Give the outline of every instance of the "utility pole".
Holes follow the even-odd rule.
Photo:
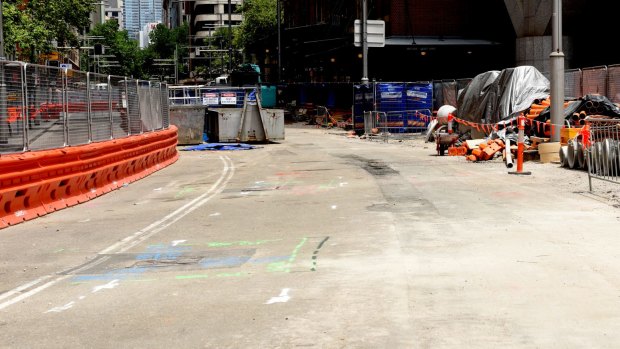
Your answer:
[[[232,52],[233,54],[232,45],[232,7],[231,0],[228,0],[228,30],[229,28],[228,34],[229,48],[228,46],[229,56],[229,61],[228,72],[231,73],[232,71]]]
[[[551,135],[551,142],[560,142],[560,129],[564,122],[564,55],[562,51],[562,0],[553,0],[552,32],[553,50],[550,55],[551,71],[551,121],[556,127],[552,128],[553,132]]]
[[[5,66],[3,63],[0,67],[0,144],[8,144],[8,129],[9,131],[7,120],[7,93],[5,81],[5,74],[4,70]],[[2,0],[0,0],[0,62],[5,60],[4,40],[3,27],[3,15],[2,8],[3,4]]]
[[[5,58],[4,42],[3,25],[3,4],[2,0],[0,0],[0,60],[4,60]]]
[[[368,76],[368,49],[367,26],[367,0],[362,0],[362,19],[360,22],[362,27],[361,30],[362,38],[363,72],[361,81],[363,85],[368,85],[369,81]]]
[[[282,82],[282,67],[281,60],[282,62],[281,46],[281,0],[276,0],[277,2],[277,28],[278,34],[277,38],[278,52],[278,82]]]

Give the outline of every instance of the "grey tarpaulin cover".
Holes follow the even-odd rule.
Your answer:
[[[473,122],[480,122],[487,114],[489,94],[488,95],[489,89],[495,81],[500,72],[498,71],[489,71],[478,75],[459,93],[457,105],[457,116],[462,119]],[[491,115],[492,111],[489,111],[488,115]]]
[[[530,66],[520,66],[520,67],[504,69],[497,78],[496,83],[499,92],[498,94],[499,100],[495,116],[491,121],[495,122],[517,116],[520,113],[531,107],[534,100],[548,98],[550,94],[550,83],[548,79],[534,67]]]
[[[472,81],[459,95],[458,114],[460,118],[474,122],[481,122],[483,118],[485,123],[494,123],[511,118],[528,109],[536,99],[545,99],[550,96],[550,81],[533,66],[520,66],[518,67],[505,69],[500,72],[491,71],[478,75]]]

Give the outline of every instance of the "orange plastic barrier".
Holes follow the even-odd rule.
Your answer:
[[[82,146],[13,155],[0,156],[0,229],[87,201],[144,177],[175,162],[178,158],[177,146],[177,128],[172,126],[167,130]]]

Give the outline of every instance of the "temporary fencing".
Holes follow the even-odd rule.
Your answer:
[[[367,111],[383,112],[386,120],[376,125],[382,132],[394,135],[399,134],[419,133],[425,130],[432,116],[433,100],[433,84],[429,82],[382,82],[366,85],[353,85],[354,100],[353,111],[353,127],[358,130],[367,125]]]
[[[86,201],[141,178],[176,161],[177,128],[169,125],[167,84],[90,73],[10,61],[0,61],[0,228],[38,217],[54,211]]]
[[[620,120],[612,119],[588,119],[585,127],[586,131],[582,136],[583,149],[585,152],[588,170],[590,191],[592,191],[592,178],[620,184]]]
[[[168,87],[165,83],[134,80],[123,77],[111,76],[11,61],[0,61],[0,153],[4,154],[35,150],[41,150],[89,144],[93,142],[104,141],[165,129],[170,125],[167,105]]]
[[[256,88],[254,87],[214,87],[199,85],[191,86],[170,86],[168,90],[169,104],[172,106],[204,105],[213,108],[243,108],[247,92]]]

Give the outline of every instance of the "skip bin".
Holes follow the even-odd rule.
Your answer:
[[[170,107],[170,124],[177,126],[178,130],[178,144],[182,145],[201,144],[203,140],[203,136],[205,121],[206,106],[191,105],[183,106],[185,105],[173,106]]]

